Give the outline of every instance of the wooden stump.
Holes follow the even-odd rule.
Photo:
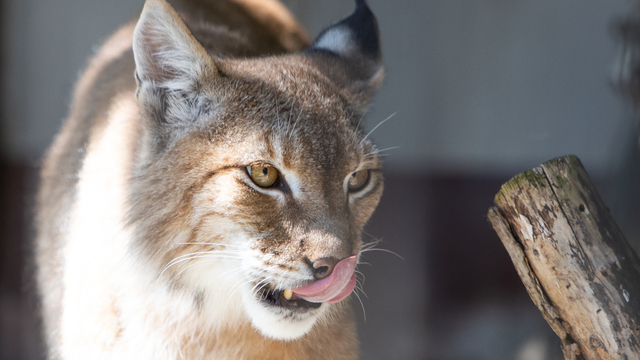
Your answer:
[[[530,296],[554,331],[562,340],[565,359],[640,359],[640,261],[621,233],[599,196],[578,158],[573,155],[552,160],[538,167],[518,175],[504,185],[495,198],[496,207],[490,208],[488,216],[509,254]]]

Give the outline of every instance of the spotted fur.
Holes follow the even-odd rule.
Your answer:
[[[383,185],[380,162],[374,147],[359,127],[371,93],[379,86],[383,74],[376,21],[364,1],[358,0],[355,14],[325,30],[313,44],[285,8],[274,0],[243,0],[171,1],[177,11],[163,0],[148,0],[139,20],[120,29],[93,58],[77,86],[70,115],[44,161],[37,213],[38,236],[36,253],[45,332],[50,359],[356,359],[358,355],[357,340],[349,299],[302,310],[270,305],[263,300],[268,293],[306,284],[314,280],[310,262],[324,257],[343,259],[362,251],[361,230],[379,202]],[[263,189],[252,181],[246,167],[259,162],[270,164],[279,171],[281,186]],[[350,192],[346,184],[352,172],[369,170],[370,180],[356,192]]]

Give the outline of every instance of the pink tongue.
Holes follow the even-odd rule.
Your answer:
[[[340,301],[348,296],[354,288],[356,283],[355,271],[356,263],[356,255],[352,256],[342,260],[336,264],[331,274],[326,278],[314,282],[308,285],[292,289],[293,293],[304,300],[317,303],[322,302],[327,302],[332,303]]]

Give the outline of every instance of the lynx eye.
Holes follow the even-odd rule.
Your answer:
[[[248,172],[251,178],[255,184],[261,187],[267,188],[273,186],[276,182],[278,178],[278,170],[274,167],[268,164],[258,163],[260,164],[254,164],[247,167]]]
[[[349,192],[355,192],[360,190],[366,186],[369,180],[370,174],[370,170],[361,170],[353,173],[349,176],[347,187],[348,187]]]

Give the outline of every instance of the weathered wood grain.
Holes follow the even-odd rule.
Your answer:
[[[505,184],[495,198],[496,207],[489,209],[489,218],[508,252],[530,296],[554,331],[562,340],[565,359],[640,359],[640,261],[614,222],[577,157],[569,156],[552,160],[517,176]]]

